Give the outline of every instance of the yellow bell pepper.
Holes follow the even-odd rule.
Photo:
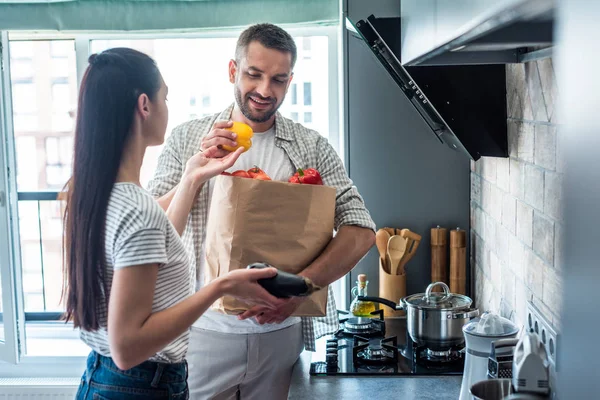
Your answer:
[[[253,135],[253,131],[251,127],[244,123],[234,121],[232,127],[225,129],[235,132],[237,135],[236,141],[238,146],[232,147],[234,146],[223,145],[222,148],[228,151],[235,151],[237,148],[242,147],[244,148],[244,152],[249,150],[252,145],[251,139]]]

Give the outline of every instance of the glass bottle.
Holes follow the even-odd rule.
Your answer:
[[[372,317],[371,312],[376,311],[376,308],[374,303],[370,301],[364,301],[358,300],[358,296],[367,296],[367,284],[368,286],[367,276],[363,274],[358,275],[357,286],[352,288],[352,294],[354,298],[350,306],[350,311],[354,316],[359,317]]]

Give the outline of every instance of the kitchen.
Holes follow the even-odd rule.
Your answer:
[[[559,333],[566,335],[562,324],[565,263],[563,253],[565,226],[563,184],[565,177],[566,144],[559,114],[561,104],[557,84],[557,57],[544,50],[553,40],[541,10],[537,16],[542,22],[525,24],[502,36],[488,38],[498,51],[482,51],[464,55],[442,48],[444,32],[448,38],[456,37],[460,26],[463,39],[483,30],[479,13],[493,15],[492,5],[484,2],[455,2],[451,5],[438,2],[436,12],[426,12],[432,3],[402,2],[399,16],[393,2],[372,2],[368,5],[350,1],[346,4],[348,108],[378,118],[365,118],[350,112],[345,122],[349,131],[349,174],[361,190],[378,226],[408,228],[424,236],[415,256],[406,266],[406,294],[423,293],[431,280],[430,230],[438,225],[449,229],[469,227],[470,293],[480,311],[492,311],[526,327],[529,314],[537,315],[562,346],[568,346]],[[382,39],[404,60],[426,60],[420,65],[473,64],[476,57],[499,57],[492,63],[505,67],[505,114],[499,108],[490,113],[496,92],[490,90],[485,100],[492,105],[483,110],[470,103],[466,108],[488,117],[492,128],[503,127],[507,156],[494,156],[495,147],[487,146],[488,155],[471,162],[469,179],[459,172],[468,167],[466,157],[451,153],[437,143],[424,118],[413,118],[418,115],[400,89],[387,57],[370,49],[369,28],[357,29],[358,24],[369,25],[369,15],[374,15],[373,26],[380,22]],[[369,374],[369,378],[356,379],[341,374],[330,393],[325,380],[337,375],[311,377],[310,386],[302,386],[304,392],[321,388],[321,397],[334,397],[343,390],[344,398],[359,398],[361,393],[382,393],[376,398],[394,398],[394,393],[403,393],[403,398],[459,398],[463,377],[453,377],[449,367],[441,376],[413,379],[382,377],[386,374]],[[349,286],[356,286],[359,274],[367,274],[369,295],[381,294],[377,249],[373,249],[351,274]],[[520,62],[510,60],[503,51],[522,46],[529,39],[541,51],[523,56]],[[381,20],[400,16],[402,21],[402,35],[394,36]],[[471,79],[455,84],[465,97],[480,83],[474,73]],[[520,15],[549,3],[529,2],[531,8],[513,14]],[[461,115],[458,110],[438,110],[443,117]],[[550,388],[557,388],[556,370],[551,372]],[[423,87],[425,96],[438,95],[433,83],[429,91]],[[391,371],[390,376],[403,375],[401,360],[398,369]],[[423,78],[414,75],[416,84],[429,83]],[[346,365],[339,361],[340,370],[353,370]],[[461,96],[445,93],[448,100]],[[505,125],[493,118],[506,117]],[[434,108],[442,105],[430,97]],[[366,158],[364,148],[374,149]],[[459,20],[469,16],[469,4],[472,20]],[[496,77],[488,74],[487,84]],[[378,182],[373,176],[387,177]],[[398,303],[399,297],[387,299]],[[528,29],[533,33],[519,35]],[[484,38],[477,43],[483,48]]]
[[[578,362],[584,372],[576,376],[574,354],[590,354],[591,332],[598,332],[597,321],[588,319],[593,305],[580,302],[582,293],[593,294],[594,273],[589,267],[594,247],[590,222],[596,222],[593,207],[596,197],[594,168],[593,145],[571,150],[563,137],[591,141],[589,131],[598,126],[591,117],[599,101],[588,94],[599,87],[591,66],[595,57],[592,31],[599,29],[584,16],[600,15],[599,7],[585,2],[557,2],[551,6],[560,34],[551,35],[553,54],[542,51],[506,62],[509,51],[522,46],[520,34],[532,28],[525,24],[506,34],[512,41],[502,43],[503,36],[490,38],[503,51],[463,52],[440,47],[439,36],[457,34],[460,27],[480,28],[477,17],[516,2],[460,1],[451,6],[442,2],[342,1],[341,61],[344,79],[342,102],[346,165],[378,226],[406,227],[422,236],[420,246],[406,267],[406,294],[423,293],[431,281],[430,230],[438,225],[451,231],[458,228],[466,232],[466,292],[479,310],[497,313],[520,325],[527,325],[529,301],[549,328],[559,333],[558,362],[560,373],[551,372],[550,388],[571,394],[560,398],[594,398],[593,356]],[[402,63],[461,65],[470,55],[499,57],[490,61],[504,70],[499,79],[504,79],[505,93],[488,92],[490,101],[502,94],[505,106],[485,116],[504,137],[497,145],[483,144],[481,148],[469,147],[461,129],[442,137],[443,145],[364,40],[357,21],[366,22],[370,14],[380,18],[402,18],[401,36],[396,38]],[[310,375],[312,354],[305,353],[295,372],[290,398],[363,398],[366,394],[379,399],[402,398],[459,398],[463,376],[452,373],[422,377],[347,377]],[[364,273],[369,280],[368,295],[379,296],[379,254],[374,247],[346,279],[346,304],[338,304],[339,310],[348,310],[353,297],[349,291]],[[529,36],[536,46],[549,46],[540,23],[541,34]],[[478,89],[474,79],[460,86],[464,93]],[[423,90],[440,113],[446,116],[432,97],[445,95]],[[565,174],[567,165],[578,173],[576,178]],[[529,5],[544,8],[548,2],[531,1]],[[447,147],[453,144],[466,147],[458,152]],[[499,148],[506,154],[485,155]],[[576,126],[563,125],[565,121],[576,121]],[[406,336],[398,338],[400,343],[408,343]],[[421,85],[415,68],[415,83]],[[460,95],[450,97],[460,103]],[[521,16],[532,9],[521,9]],[[562,186],[573,189],[562,193]]]

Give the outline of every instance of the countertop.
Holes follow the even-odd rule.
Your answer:
[[[304,351],[295,365],[288,400],[295,400],[323,399],[332,400],[399,400],[455,400],[459,398],[462,376],[446,376],[424,377],[419,376],[401,377],[344,377],[322,376],[310,376],[309,372],[311,356],[311,352]]]

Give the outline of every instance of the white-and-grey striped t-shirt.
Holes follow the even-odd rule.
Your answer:
[[[150,194],[140,187],[131,183],[115,183],[108,205],[106,217],[105,238],[106,272],[107,286],[110,292],[114,270],[138,265],[159,264],[152,308],[153,313],[166,309],[178,303],[190,295],[193,291],[195,280],[195,270],[191,268],[187,253],[178,234],[162,209]],[[95,351],[105,356],[110,356],[107,327],[108,300],[110,293],[97,305],[100,328],[97,332],[80,331],[81,339]],[[190,331],[186,331],[149,360],[171,363],[180,362],[186,357]]]

